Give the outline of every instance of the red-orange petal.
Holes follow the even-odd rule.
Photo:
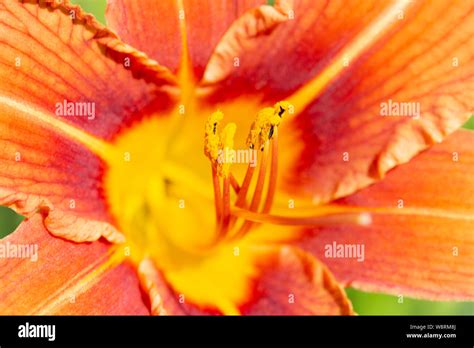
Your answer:
[[[293,247],[275,247],[275,249],[265,257],[261,259],[259,266],[261,274],[255,282],[253,297],[241,310],[243,315],[348,315],[353,314],[352,306],[343,289],[324,265],[308,253]]]
[[[355,37],[359,32],[376,18],[387,5],[387,3],[374,0],[360,1],[350,1],[338,0],[329,2],[306,0],[276,0],[276,10],[272,11],[265,5],[257,9],[250,9],[234,22],[217,46],[215,52],[222,52],[219,56],[213,57],[206,69],[204,84],[211,85],[216,81],[215,92],[211,96],[215,100],[236,98],[244,94],[262,94],[267,101],[281,100],[308,81],[325,67],[337,53]],[[287,16],[287,21],[276,20],[282,16]],[[235,64],[234,58],[239,58],[239,64]],[[219,67],[223,76],[218,76]]]
[[[234,20],[246,10],[264,2],[263,0],[204,1],[184,0],[143,1],[125,0],[108,0],[106,15],[108,24],[117,31],[124,41],[147,53],[162,64],[168,67],[173,71],[178,71],[183,52],[183,42],[182,33],[186,33],[187,48],[195,75],[200,78],[215,46],[225,32]]]
[[[249,275],[248,291],[243,300],[238,303],[232,303],[235,307],[235,312],[225,312],[215,307],[203,306],[196,303],[182,294],[177,293],[151,260],[144,260],[139,267],[139,275],[142,286],[148,295],[152,314],[157,315],[220,315],[224,314],[259,315],[300,315],[317,314],[322,315],[353,314],[352,306],[344,291],[326,267],[311,255],[297,248],[289,246],[258,246],[254,245],[244,251],[255,253],[252,262],[253,275]],[[215,282],[214,286],[219,288],[219,283]]]
[[[152,260],[148,259],[144,259],[140,264],[138,268],[138,274],[142,287],[148,296],[152,315],[182,315],[187,314],[184,307],[179,302],[179,296],[177,296],[161,273],[156,267]]]
[[[124,262],[105,273],[92,285],[78,295],[58,307],[54,314],[61,315],[100,315],[150,315],[149,303],[141,290],[135,267],[134,265]]]
[[[15,232],[0,241],[2,255],[0,262],[0,315],[51,314],[149,314],[148,309],[142,298],[137,277],[133,268],[118,257],[119,249],[113,254],[108,243],[100,242],[76,244],[52,237],[44,227],[41,216],[36,215],[29,220],[23,222]],[[22,248],[24,258],[12,257],[12,250]],[[26,248],[31,251],[26,254]],[[34,256],[35,252],[37,257],[36,262]]]
[[[101,181],[103,162],[88,150],[103,158],[107,157],[111,149],[99,137],[110,139],[122,128],[146,115],[150,106],[167,105],[170,101],[168,94],[157,91],[166,84],[160,79],[165,69],[150,61],[141,53],[125,45],[112,33],[99,24],[95,19],[67,1],[32,1],[0,0],[0,204],[10,206],[21,214],[30,215],[39,210],[47,216],[45,222],[48,229],[55,234],[74,241],[96,240],[103,236],[114,242],[120,241],[121,237],[114,228],[102,196]],[[82,114],[64,114],[65,110],[71,106]],[[123,59],[130,59],[130,72],[126,63]]]
[[[78,6],[72,5],[67,1],[34,1],[0,0],[0,109],[3,115],[6,107],[15,107],[15,102],[26,104],[33,108],[39,109],[67,124],[71,124],[97,136],[111,138],[123,127],[144,116],[151,105],[165,107],[171,103],[170,96],[157,90],[172,81],[171,73],[148,58],[142,53],[122,43],[116,35],[97,22],[93,16],[84,13]],[[95,115],[57,116],[58,105],[66,101],[76,103],[87,103],[95,108]]]
[[[380,1],[340,1],[318,2],[301,0],[295,2],[294,19],[281,23],[267,35],[248,36],[247,40],[239,40],[246,44],[228,57],[238,56],[240,64],[236,66],[228,59],[231,72],[216,84],[206,86],[207,101],[215,103],[256,94],[270,105],[278,100],[288,99],[296,104],[294,121],[289,120],[280,133],[281,148],[293,153],[293,159],[286,163],[285,190],[310,196],[316,202],[323,202],[350,194],[382,177],[390,169],[398,164],[406,162],[420,151],[441,140],[464,123],[474,110],[474,87],[472,81],[474,74],[474,59],[471,48],[474,44],[474,11],[472,2],[435,0],[411,2],[403,13],[394,13],[394,21],[380,28],[380,36],[365,32],[393,2]],[[411,102],[420,107],[420,118],[381,116],[381,104],[390,100],[396,103]],[[349,56],[356,50],[345,51],[361,33],[365,33],[363,43],[364,49],[351,60],[346,62],[344,52]],[[230,29],[237,33],[250,26],[247,22],[260,19],[247,15],[247,21]],[[301,87],[305,88],[298,95],[292,94]],[[308,84],[314,77],[319,77],[316,83]]]
[[[335,202],[342,205],[358,206],[370,210],[383,208],[372,216],[372,224],[367,226],[345,226],[326,228],[316,228],[307,232],[299,244],[322,260],[343,284],[369,291],[380,291],[400,295],[442,300],[474,300],[474,175],[474,132],[458,131],[439,144],[415,157],[410,163],[397,167],[388,173],[384,180],[353,195]],[[357,261],[358,256],[342,258],[327,257],[334,248],[333,244],[364,247],[363,261]]]
[[[58,236],[79,242],[97,240],[102,236],[113,242],[123,241],[123,237],[113,226],[114,221],[110,214],[102,192],[100,180],[103,174],[103,164],[100,158],[82,146],[51,129],[44,127],[18,111],[7,108],[5,113],[0,113],[0,205],[9,206],[22,215],[29,216],[39,212],[45,217],[45,223],[48,230]],[[4,110],[0,104],[0,110]]]

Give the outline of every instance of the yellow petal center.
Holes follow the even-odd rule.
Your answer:
[[[237,306],[248,299],[252,279],[256,273],[253,260],[255,256],[254,247],[244,240],[225,241],[215,244],[216,224],[212,178],[208,159],[203,152],[203,137],[206,121],[211,111],[192,112],[189,108],[184,115],[177,111],[171,115],[149,117],[121,133],[115,140],[116,155],[108,164],[104,178],[104,191],[116,222],[128,239],[123,249],[137,265],[145,257],[152,258],[174,290],[180,300],[210,309],[219,310],[228,314],[238,314]],[[223,135],[228,146],[236,126],[230,126]],[[236,170],[244,172],[245,164],[241,169],[236,165]],[[243,136],[240,143],[246,144]]]
[[[104,192],[117,225],[128,239],[123,251],[137,264],[145,258],[151,258],[171,286],[180,302],[229,314],[239,314],[238,308],[251,298],[253,281],[258,275],[257,258],[264,254],[267,243],[281,243],[298,237],[295,229],[272,226],[266,229],[259,228],[266,222],[279,225],[304,225],[331,224],[341,221],[363,223],[359,212],[343,212],[343,216],[323,216],[327,213],[320,210],[320,216],[294,218],[270,215],[275,196],[278,161],[278,128],[284,115],[291,107],[286,101],[253,113],[257,118],[234,119],[219,132],[218,127],[224,115],[236,111],[234,107],[224,106],[222,112],[190,107],[182,114],[183,107],[171,115],[151,115],[122,132],[114,141],[114,155],[109,158],[104,177]],[[222,157],[222,150],[236,150],[255,151],[258,161],[258,166],[248,161],[254,156],[243,156],[247,161],[233,163],[238,152],[233,152],[232,163],[227,163],[228,157]],[[246,139],[247,132],[238,132],[242,129],[250,130]]]

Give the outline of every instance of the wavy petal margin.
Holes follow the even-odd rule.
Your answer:
[[[148,309],[140,294],[138,278],[133,268],[125,260],[123,252],[118,249],[111,249],[106,242],[96,242],[89,244],[77,244],[52,237],[45,228],[40,215],[36,215],[23,222],[15,232],[0,241],[0,314],[5,315],[61,314],[66,315],[100,315],[149,314]]]
[[[367,291],[377,291],[436,300],[474,300],[474,294],[474,193],[474,150],[474,131],[458,131],[439,144],[415,157],[412,161],[389,172],[384,180],[353,195],[335,202],[340,205],[355,207],[372,213],[372,224],[365,226],[342,225],[338,227],[309,229],[297,244],[322,260],[343,284]]]

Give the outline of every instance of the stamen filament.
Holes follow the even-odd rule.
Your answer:
[[[278,172],[278,129],[279,128],[275,127],[273,136],[272,145],[272,149],[271,166],[270,173],[268,190],[263,209],[261,213],[266,213],[270,212],[274,197],[276,188],[276,184]]]
[[[235,193],[238,194],[240,190],[241,189],[239,184],[237,180],[231,172],[230,175],[230,183]]]
[[[235,206],[239,207],[241,208],[246,206],[246,198],[255,169],[255,167],[249,164],[247,170],[246,174],[245,176],[236,201]]]
[[[268,156],[268,145],[269,141],[267,140],[263,149],[263,153],[260,164],[259,168],[259,172],[255,189],[249,210],[253,212],[257,212],[259,207],[260,203],[265,182],[267,162]],[[249,231],[253,224],[251,221],[245,221],[233,238],[239,238],[245,235]]]
[[[219,236],[226,236],[229,228],[230,218],[231,216],[230,211],[231,213],[230,206],[230,180],[228,176],[226,176],[223,180],[223,209],[222,222],[220,230]]]
[[[250,209],[252,211],[257,211],[260,203],[264,186],[265,181],[267,164],[268,160],[268,145],[269,141],[267,141],[263,153],[259,169],[259,173],[253,198],[251,202]]]
[[[222,204],[223,200],[221,193],[220,186],[220,182],[215,165],[211,164],[212,168],[213,183],[214,191],[215,213],[216,211],[216,224],[220,224],[221,219],[223,212],[223,208]]]

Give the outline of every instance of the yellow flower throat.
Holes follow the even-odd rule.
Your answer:
[[[292,107],[288,102],[278,102],[274,106],[260,110],[250,129],[244,149],[234,149],[235,124],[231,123],[221,127],[224,114],[219,111],[210,114],[204,127],[204,155],[202,137],[193,136],[197,129],[203,129],[203,120],[186,122],[187,129],[176,132],[176,123],[166,118],[148,118],[121,135],[115,142],[119,155],[110,163],[104,178],[104,191],[117,224],[127,237],[126,250],[133,262],[137,264],[145,258],[151,258],[177,294],[190,303],[229,314],[239,314],[238,307],[245,303],[251,293],[252,280],[258,273],[255,260],[264,247],[264,243],[258,243],[258,238],[285,241],[296,237],[295,231],[287,228],[274,236],[277,227],[272,228],[271,235],[249,233],[265,222],[287,225],[312,224],[314,219],[324,223],[324,217],[316,217],[307,221],[294,218],[281,218],[269,215],[275,196],[278,165],[278,128]],[[238,165],[245,173],[240,173],[241,183],[233,173],[234,163],[244,161]],[[256,156],[257,162],[251,161]]]
[[[277,146],[278,132],[277,128],[288,110],[289,104],[283,101],[272,107],[261,110],[251,128],[247,141],[248,147],[237,153],[246,155],[246,161],[258,155],[260,164],[257,182],[251,187],[251,180],[256,169],[255,162],[238,164],[249,169],[241,186],[231,171],[231,165],[235,160],[234,137],[237,125],[230,123],[221,130],[220,123],[225,115],[219,111],[211,114],[205,124],[204,155],[202,151],[202,138],[192,139],[199,124],[192,124],[188,126],[191,131],[179,131],[186,137],[180,141],[175,124],[166,118],[149,118],[121,135],[115,142],[120,154],[110,165],[104,180],[104,190],[117,223],[127,238],[126,250],[137,265],[144,257],[150,257],[162,272],[175,291],[187,300],[200,306],[217,309],[229,314],[238,312],[236,306],[245,300],[249,292],[250,280],[256,273],[253,260],[253,253],[243,238],[251,229],[253,224],[232,214],[231,208],[250,209],[256,213],[262,202],[264,211],[268,212],[275,192],[276,171],[270,176],[267,193],[264,198],[262,178],[266,177],[269,153],[274,152],[271,159],[277,160]],[[199,146],[201,155],[197,157],[195,149]],[[276,163],[270,164],[270,169],[276,170]],[[234,156],[221,156],[224,151]],[[251,197],[250,188],[255,191]]]

